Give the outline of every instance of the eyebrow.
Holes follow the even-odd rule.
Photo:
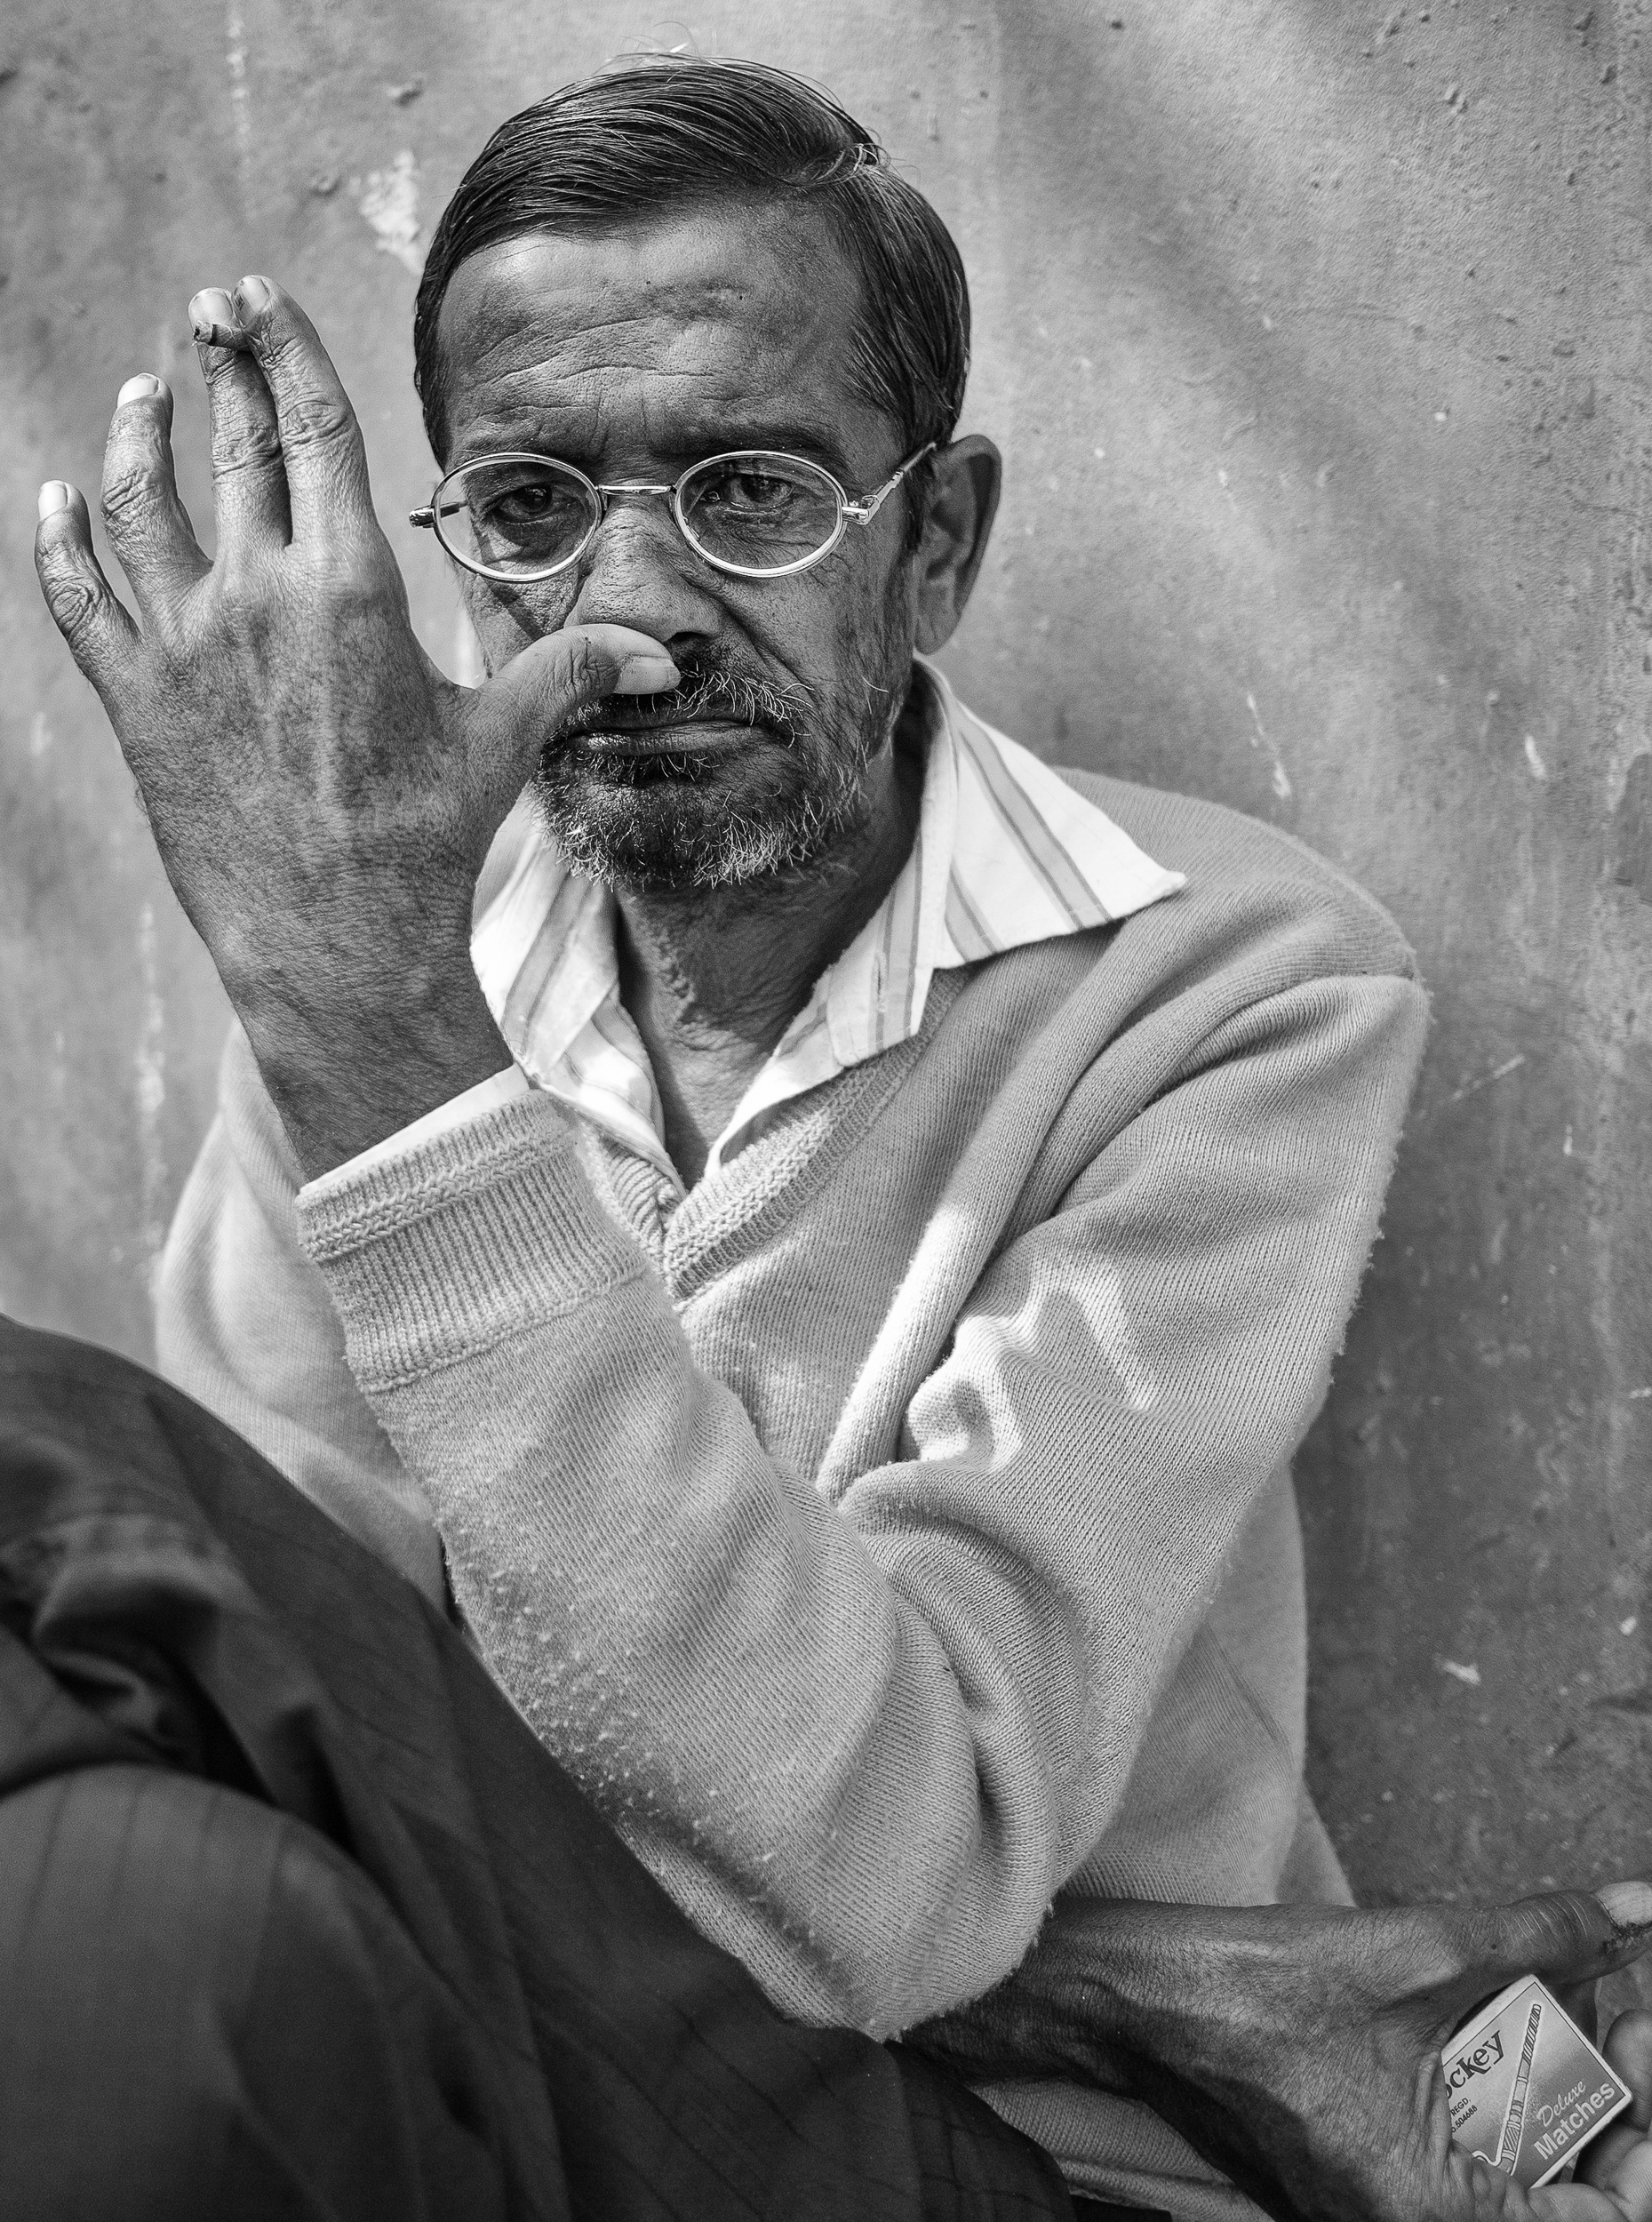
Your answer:
[[[731,450],[761,449],[794,453],[823,463],[841,477],[849,473],[849,460],[837,436],[827,428],[809,422],[765,420],[746,421],[722,420],[714,427],[698,428],[698,436],[686,442],[682,452],[698,457]]]
[[[766,419],[743,420],[732,416],[675,427],[654,451],[665,468],[681,470],[718,453],[757,450],[791,453],[820,463],[848,485],[855,476],[837,435],[816,422]],[[547,415],[524,412],[522,416],[484,422],[469,429],[450,452],[449,468],[501,452],[523,452],[570,462],[596,478],[604,468],[580,441],[557,437]]]

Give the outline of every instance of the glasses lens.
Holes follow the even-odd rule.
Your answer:
[[[443,541],[459,560],[497,572],[525,578],[543,577],[575,559],[598,520],[598,503],[592,491],[576,473],[556,463],[540,459],[507,457],[489,460],[460,469],[442,483],[435,503],[437,529]]]
[[[820,551],[832,540],[841,523],[838,490],[828,475],[798,458],[770,452],[747,452],[710,460],[687,474],[678,494],[681,525],[692,544],[711,559],[755,571],[783,570]]]

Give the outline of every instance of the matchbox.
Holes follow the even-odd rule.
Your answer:
[[[1538,1979],[1528,1977],[1510,1986],[1449,2040],[1443,2051],[1455,2142],[1532,2188],[1547,2182],[1579,2154],[1586,2143],[1629,2105],[1632,2095]]]

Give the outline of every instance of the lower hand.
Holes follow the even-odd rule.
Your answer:
[[[219,554],[207,561],[176,492],[170,442],[172,396],[158,378],[128,381],[110,428],[102,495],[106,527],[132,589],[137,621],[114,595],[93,553],[85,501],[62,481],[43,489],[36,559],[47,603],[79,666],[99,691],[133,773],[173,888],[211,953],[306,1171],[313,1176],[509,1062],[468,963],[472,893],[489,842],[531,774],[546,739],[582,702],[614,691],[652,691],[675,683],[675,669],[658,642],[619,626],[572,628],[539,639],[482,690],[454,687],[429,662],[412,635],[402,578],[373,512],[360,428],[334,369],[302,311],[267,280],[246,279],[235,295],[198,295],[195,311],[212,336],[199,348],[211,400]]]
[[[1652,2222],[1652,2014],[1622,2015],[1606,2040],[1607,2058],[1635,2094],[1632,2107],[1584,2152],[1576,2181],[1528,2192],[1454,2145],[1440,2050],[1472,2010],[1520,1975],[1538,1973],[1591,2031],[1593,1980],[1632,1961],[1652,1942],[1652,1888],[1620,1883],[1598,1895],[1563,1892],[1499,1908],[1349,1910],[1286,1906],[1235,1910],[1065,1900],[1023,1967],[986,1999],[906,2038],[974,2080],[1033,2075],[1089,2082],[1145,2101],[1280,2222]]]

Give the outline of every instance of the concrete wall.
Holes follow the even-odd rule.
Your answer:
[[[1390,9],[1385,0],[703,0],[664,25],[634,0],[155,0],[144,9],[13,0],[0,28],[0,316],[4,328],[0,616],[0,1304],[143,1352],[148,1266],[207,1113],[223,1010],[209,969],[163,884],[111,739],[38,608],[28,554],[36,483],[61,473],[92,486],[116,387],[142,366],[175,378],[186,492],[204,522],[204,418],[183,324],[191,291],[260,268],[283,276],[316,313],[364,418],[379,498],[432,647],[451,653],[454,609],[430,549],[397,522],[430,480],[408,378],[417,241],[492,123],[539,91],[642,42],[761,54],[821,76],[876,127],[957,229],[974,281],[980,344],[968,422],[995,433],[1010,461],[998,544],[951,666],[977,705],[1054,758],[1195,789],[1290,827],[1371,885],[1414,937],[1436,996],[1437,1027],[1382,1245],[1329,1410],[1300,1463],[1317,1612],[1313,1775],[1357,1885],[1368,1894],[1459,1894],[1649,1866],[1647,1478],[1652,1446],[1652,573],[1640,527],[1647,465],[1648,0],[1441,0]]]

